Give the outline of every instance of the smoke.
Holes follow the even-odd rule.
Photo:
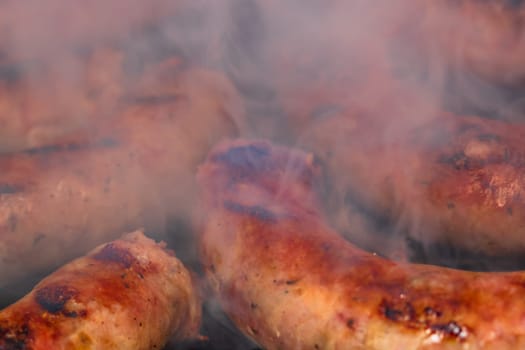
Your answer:
[[[426,223],[421,220],[421,203],[404,192],[419,177],[415,166],[390,148],[408,138],[413,131],[448,112],[515,121],[523,119],[524,46],[523,9],[519,3],[473,0],[420,2],[416,1],[260,0],[152,0],[98,0],[80,3],[66,0],[5,0],[0,2],[0,153],[40,149],[58,142],[88,144],[108,126],[118,128],[112,119],[134,103],[133,111],[150,121],[183,111],[207,116],[200,121],[187,117],[177,133],[158,127],[158,143],[149,144],[148,155],[167,154],[187,168],[178,186],[187,188],[172,207],[187,215],[193,184],[191,180],[195,159],[188,155],[188,146],[198,142],[202,154],[220,137],[212,132],[197,132],[203,128],[220,128],[219,124],[231,124],[222,131],[227,136],[263,137],[311,150],[321,159],[331,180],[326,206],[334,225],[361,247],[398,260],[409,260],[414,245],[418,253],[427,257],[432,245],[424,239]],[[199,81],[180,87],[168,78],[195,66],[224,72],[238,91],[220,77],[199,73],[189,77]],[[203,98],[188,109],[171,106],[181,88],[221,101],[221,108]],[[401,166],[400,184],[369,189],[377,169],[392,170]],[[392,208],[376,207],[365,195],[366,191],[392,204]],[[144,141],[139,120],[132,129],[136,141]],[[172,229],[174,243],[190,229]],[[436,127],[429,139],[447,140]],[[169,153],[164,140],[181,140]],[[166,104],[152,111],[142,107],[156,102]],[[193,247],[184,259],[196,265]],[[452,250],[445,248],[432,256],[446,255]],[[151,167],[156,174],[163,173],[161,165]],[[462,260],[455,250],[450,259]],[[151,178],[143,183],[156,187]]]
[[[441,225],[428,218],[428,199],[414,194],[412,188],[423,180],[432,169],[422,167],[425,152],[430,155],[445,150],[446,142],[460,136],[461,116],[449,127],[439,128],[441,121],[446,124],[452,115],[476,115],[483,118],[519,121],[523,117],[522,87],[523,76],[521,63],[524,29],[521,22],[524,11],[520,4],[488,1],[432,2],[422,3],[411,1],[382,2],[350,1],[290,1],[283,2],[257,2],[263,35],[256,36],[260,44],[257,72],[255,76],[249,65],[236,65],[241,70],[235,75],[271,86],[280,117],[271,136],[287,143],[309,148],[326,162],[329,175],[335,183],[333,197],[327,205],[335,224],[354,242],[385,255],[398,259],[407,259],[415,245],[419,245],[416,254],[424,257],[419,261],[444,263],[437,255],[448,256],[452,262],[446,265],[460,267],[467,266],[460,258],[471,259],[472,255],[454,246],[454,239],[450,240],[450,248],[435,249],[433,225]],[[355,212],[379,221],[380,225],[360,225]],[[418,132],[426,134],[412,147],[420,147],[421,157],[410,146]],[[376,172],[395,175],[385,187]]]

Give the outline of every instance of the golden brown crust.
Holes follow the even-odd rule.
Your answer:
[[[237,121],[243,118],[242,104],[235,90],[224,76],[212,71],[195,69],[181,72],[146,91],[137,91],[137,99],[129,102],[127,107],[110,126],[105,128],[87,144],[76,147],[50,147],[14,155],[0,156],[0,285],[4,285],[42,269],[47,270],[81,254],[121,232],[143,227],[161,237],[165,232],[167,220],[177,217],[188,217],[194,198],[194,175],[198,163],[202,161],[213,143],[225,136],[234,136],[237,132]],[[168,94],[177,98],[156,100],[156,96]],[[145,103],[141,96],[148,97]]]
[[[268,349],[301,349],[305,348],[338,349],[515,349],[525,345],[525,327],[523,323],[525,284],[525,273],[476,273],[422,265],[395,263],[365,252],[348,243],[329,227],[320,213],[311,187],[316,181],[317,166],[310,155],[259,141],[240,141],[221,144],[214,149],[199,171],[199,182],[203,190],[203,204],[207,211],[202,238],[202,255],[209,281],[230,316],[243,331]]]
[[[41,350],[48,349],[161,349],[170,337],[180,340],[196,337],[200,323],[201,309],[198,293],[192,282],[190,273],[172,253],[164,249],[162,244],[156,244],[138,231],[124,236],[120,239],[100,246],[87,255],[67,264],[43,280],[26,296],[0,312],[0,348],[8,350],[21,349]]]

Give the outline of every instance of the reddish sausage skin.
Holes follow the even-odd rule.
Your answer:
[[[171,336],[180,339],[196,336],[201,318],[200,301],[189,272],[175,256],[138,231],[126,235],[120,239],[100,246],[87,255],[66,265],[40,282],[28,295],[0,312],[0,349],[10,350],[19,349],[35,350],[62,349],[161,349]]]
[[[319,209],[314,189],[319,171],[313,157],[300,151],[292,150],[265,142],[241,140],[219,144],[210,154],[199,170],[198,179],[202,189],[202,203],[206,210],[201,241],[202,254],[208,279],[228,314],[243,331],[268,349],[518,349],[525,347],[525,273],[476,273],[431,266],[392,262],[363,251],[349,243],[328,226]]]

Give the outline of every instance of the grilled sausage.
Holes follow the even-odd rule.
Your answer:
[[[517,255],[525,251],[524,230],[525,224],[524,187],[525,175],[522,171],[525,151],[522,140],[525,136],[525,128],[520,124],[484,119],[477,117],[442,115],[418,125],[404,124],[403,130],[390,135],[374,123],[365,115],[342,114],[316,123],[308,137],[304,137],[304,145],[313,150],[326,162],[334,181],[334,192],[339,207],[343,206],[345,200],[353,200],[377,217],[387,220],[404,234],[427,246],[433,242],[495,257]],[[394,119],[403,125],[401,119]]]
[[[167,220],[187,217],[194,197],[194,175],[197,165],[215,142],[225,136],[234,136],[238,129],[236,120],[242,118],[242,104],[235,90],[222,74],[205,70],[194,69],[187,71],[167,74],[155,85],[144,85],[144,89],[137,93],[111,127],[106,126],[89,145],[78,147],[50,147],[20,154],[0,156],[0,287],[40,270],[47,270],[81,254],[101,243],[116,238],[114,234],[143,227],[160,236],[165,232]]]
[[[121,349],[140,350],[161,349],[171,337],[181,340],[197,336],[201,313],[201,308],[197,290],[193,284],[190,274],[178,259],[161,244],[157,244],[138,231],[126,235],[115,241],[99,246],[88,254],[67,264],[44,279],[28,294],[18,301],[0,312],[0,348],[5,350],[24,349],[33,350],[64,349]]]
[[[212,151],[198,173],[206,215],[203,223],[202,256],[208,279],[226,311],[241,330],[269,349],[516,349],[525,347],[525,276],[524,272],[496,273],[469,272],[433,266],[399,263],[387,260],[359,249],[346,241],[329,226],[320,212],[315,191],[319,169],[311,154],[276,146],[264,141],[240,141],[221,143]]]

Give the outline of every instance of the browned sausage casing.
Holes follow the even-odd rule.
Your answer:
[[[171,337],[181,340],[197,336],[201,313],[200,299],[189,272],[172,253],[137,231],[126,235],[115,241],[99,246],[87,255],[67,264],[40,282],[31,292],[14,304],[0,311],[0,348],[8,350],[15,349],[42,350],[55,349],[121,349],[140,350],[161,349]]]
[[[242,104],[234,88],[222,74],[206,70],[193,69],[188,71],[166,73],[158,85],[146,85],[136,95],[111,127],[103,130],[93,143],[85,147],[47,149],[19,154],[0,156],[0,270],[0,286],[4,286],[42,269],[47,270],[86,252],[101,243],[115,238],[116,234],[143,227],[160,238],[166,230],[167,220],[187,216],[195,196],[194,178],[196,169],[213,144],[225,136],[234,136],[237,131],[237,119],[242,117]]]
[[[399,122],[403,126],[397,131],[389,133],[365,114],[342,113],[316,123],[307,137],[303,138],[303,145],[320,156],[327,165],[333,179],[334,195],[342,208],[345,199],[351,199],[379,217],[386,218],[403,233],[425,244],[442,242],[474,252],[494,256],[504,256],[508,254],[520,254],[525,251],[525,207],[523,199],[525,195],[524,146],[525,129],[523,125],[469,116],[457,116],[444,114],[416,125],[398,118],[391,122],[384,120],[383,124]]]
[[[423,265],[396,263],[362,251],[346,241],[330,228],[320,213],[314,190],[319,170],[311,155],[277,146],[264,141],[240,141],[221,143],[214,149],[200,169],[198,177],[203,191],[203,202],[207,210],[202,238],[202,254],[208,279],[227,312],[242,330],[268,349],[499,349],[518,349],[525,347],[525,273],[477,273]]]

